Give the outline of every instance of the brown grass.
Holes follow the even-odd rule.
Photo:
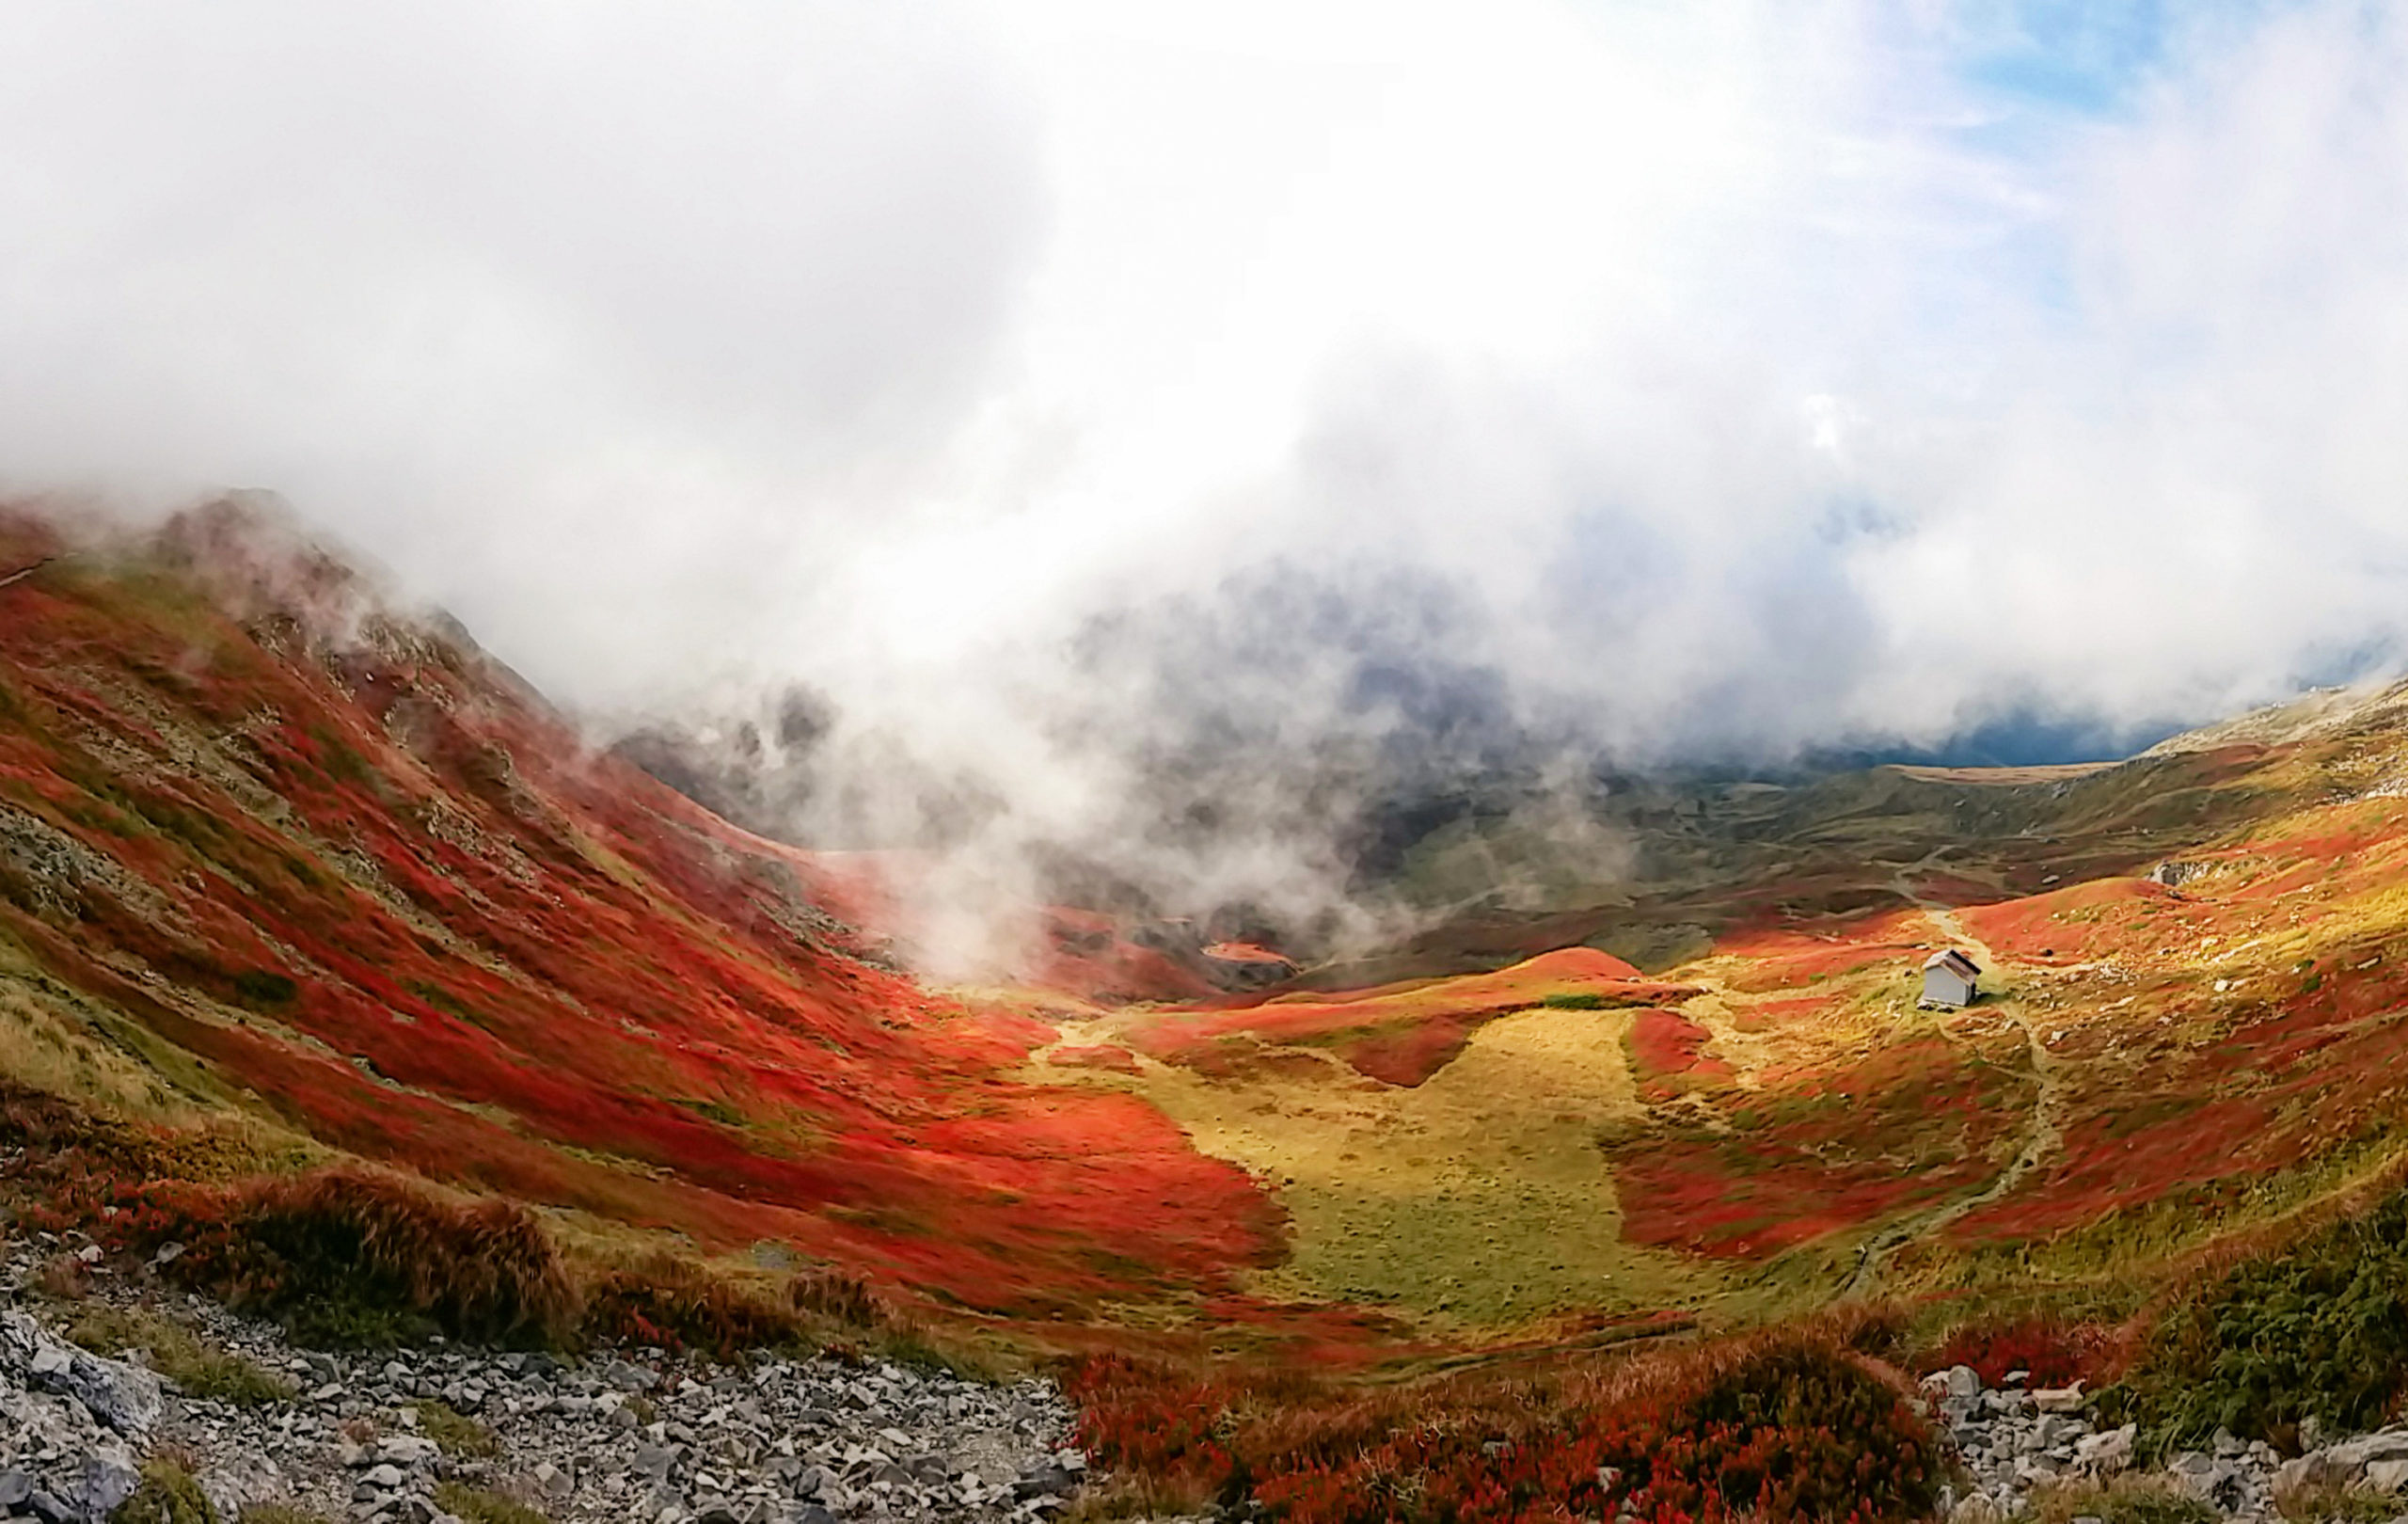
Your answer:
[[[794,1310],[860,1328],[876,1327],[894,1320],[892,1310],[878,1297],[862,1278],[830,1267],[814,1267],[798,1272],[789,1284],[788,1300]]]
[[[2401,1515],[2400,1500],[2367,1487],[2328,1483],[2279,1490],[2273,1499],[2277,1516],[2295,1524],[2382,1524]]]
[[[499,1492],[468,1486],[457,1482],[444,1482],[436,1487],[433,1498],[437,1507],[471,1524],[550,1524],[548,1516],[514,1498]]]
[[[355,1295],[372,1291],[376,1299],[423,1313],[458,1336],[498,1341],[563,1341],[576,1326],[579,1301],[561,1256],[535,1218],[522,1206],[494,1198],[464,1202],[439,1198],[423,1186],[396,1174],[356,1167],[342,1167],[269,1183],[247,1191],[238,1219],[250,1243],[281,1260],[295,1282],[283,1290]]]
[[[809,1342],[810,1318],[772,1283],[751,1278],[740,1278],[667,1253],[655,1253],[630,1263],[590,1271],[584,1282],[584,1326],[594,1337],[634,1342],[694,1348],[723,1356],[742,1350]]]
[[[1215,1502],[1212,1491],[1192,1482],[1116,1473],[1080,1488],[1068,1509],[1056,1516],[1060,1524],[1110,1524],[1121,1520],[1147,1520],[1203,1515]]]
[[[465,1196],[399,1171],[354,1162],[287,1174],[229,1169],[225,1141],[205,1129],[144,1128],[0,1076],[0,1141],[23,1150],[0,1185],[37,1227],[91,1233],[110,1250],[146,1257],[171,1241],[184,1249],[163,1273],[237,1306],[281,1318],[304,1340],[331,1344],[387,1344],[435,1331],[478,1342],[571,1347],[612,1339],[731,1355],[744,1348],[866,1346],[887,1357],[971,1369],[985,1363],[974,1350],[942,1347],[939,1337],[902,1316],[861,1278],[825,1265],[781,1277],[735,1272],[665,1250],[629,1258],[610,1240],[560,1239],[532,1212],[505,1199]],[[79,1300],[88,1289],[85,1266],[62,1255],[40,1282],[55,1299]]]
[[[62,1253],[49,1257],[35,1271],[31,1282],[33,1290],[41,1297],[57,1302],[81,1302],[91,1292],[91,1278],[87,1267],[74,1255]]]
[[[2106,1524],[2216,1524],[2217,1511],[2187,1492],[2170,1479],[2162,1475],[2126,1474],[2102,1483],[2083,1481],[2044,1484],[2031,1493],[2026,1517],[2033,1524],[2071,1524],[2075,1518],[2095,1517]]]
[[[64,1331],[70,1341],[94,1352],[112,1355],[130,1348],[146,1352],[153,1368],[176,1383],[186,1395],[241,1405],[256,1405],[290,1400],[295,1393],[291,1382],[203,1338],[170,1318],[151,1310],[87,1304],[67,1322]]]
[[[312,1325],[311,1333],[395,1337],[413,1326],[484,1342],[560,1342],[575,1335],[581,1301],[553,1240],[526,1208],[497,1199],[463,1198],[394,1172],[353,1165],[210,1186],[177,1179],[112,1177],[73,1150],[18,1173],[19,1182],[54,1187],[26,1210],[45,1227],[90,1231],[113,1251],[148,1255],[168,1242],[182,1246],[165,1273],[242,1307]]]

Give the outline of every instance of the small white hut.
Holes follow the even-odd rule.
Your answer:
[[[1971,1004],[1978,995],[1977,979],[1981,971],[1976,963],[1963,951],[1952,949],[1933,955],[1923,966],[1923,993],[1919,1005],[1925,1008],[1960,1008]]]

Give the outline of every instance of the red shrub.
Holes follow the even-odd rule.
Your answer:
[[[1293,1376],[1190,1375],[1114,1357],[1088,1362],[1066,1382],[1082,1409],[1081,1441],[1111,1468],[1224,1499],[1247,1491],[1296,1524],[1364,1524],[1401,1517],[1466,1524],[1609,1516],[1624,1506],[1646,1519],[1903,1520],[1929,1512],[1939,1482],[1936,1443],[1893,1374],[1821,1334],[1713,1344],[1553,1378],[1459,1377],[1401,1389],[1304,1388]]]
[[[1081,1362],[1065,1383],[1065,1390],[1083,1410],[1078,1430],[1083,1446],[1113,1466],[1171,1487],[1212,1497],[1228,1492],[1238,1467],[1223,1441],[1229,1394],[1214,1382],[1180,1378],[1164,1368],[1146,1364],[1123,1356],[1101,1356]]]
[[[1713,1034],[1674,1009],[1644,1008],[1636,1013],[1626,1041],[1634,1073],[1643,1096],[1650,1101],[1665,1101],[1687,1088],[1729,1078],[1732,1072],[1727,1064],[1703,1053]]]
[[[2038,1317],[2002,1323],[1974,1323],[1958,1328],[1920,1363],[1927,1370],[1940,1370],[1961,1364],[1974,1369],[1987,1386],[1998,1387],[2010,1372],[2026,1371],[2032,1387],[2062,1387],[2081,1378],[2096,1382],[2113,1376],[2115,1364],[2111,1331],[2093,1326],[2065,1326]]]

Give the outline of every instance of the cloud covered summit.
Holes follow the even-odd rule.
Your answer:
[[[1638,761],[1949,738],[2012,712],[2067,715],[2109,730],[2198,718],[2397,659],[2408,571],[2408,26],[2382,6],[1930,5],[717,6],[687,8],[243,4],[14,8],[1,103],[0,479],[160,507],[231,485],[270,487],[467,623],[548,690],[606,721],[761,707],[800,684],[834,716],[818,755],[871,816],[884,779],[937,780],[999,844],[1127,837],[1173,755],[1223,715],[1264,754],[1361,746],[1425,722],[1381,673],[1465,674],[1499,722]],[[1293,799],[1249,815],[1292,842]],[[1276,841],[1215,849],[1237,875]]]

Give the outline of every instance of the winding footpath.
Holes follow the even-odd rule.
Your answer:
[[[2021,1145],[2013,1160],[1984,1189],[1891,1225],[1868,1240],[1840,1294],[1848,1298],[1868,1294],[1877,1284],[1882,1264],[1900,1248],[2004,1198],[2061,1146],[2062,1086],[2058,1069],[2042,1035],[2020,1002],[2010,994],[1987,997],[1981,1003],[2012,1021],[2024,1037],[2036,1089]],[[1946,944],[1972,948],[1985,970],[1998,975],[2007,962],[1965,927],[1953,910],[1922,895],[1909,876],[1940,856],[1938,851],[1898,872],[1894,883],[1900,895],[1915,903]]]

